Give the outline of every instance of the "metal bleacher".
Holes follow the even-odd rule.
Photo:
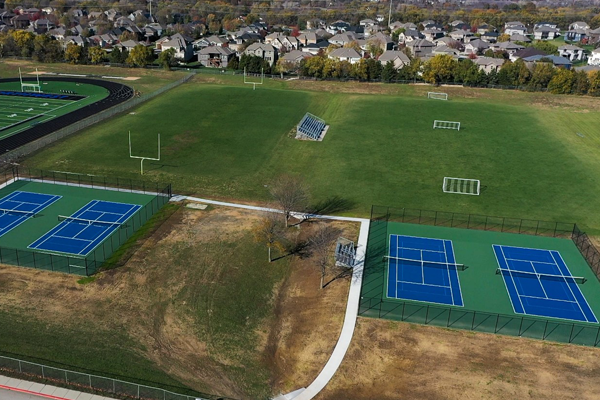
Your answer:
[[[314,140],[318,140],[326,126],[325,122],[319,118],[309,113],[306,113],[300,122],[297,127],[297,132],[301,135],[309,139]]]

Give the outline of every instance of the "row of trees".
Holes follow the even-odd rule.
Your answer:
[[[391,61],[383,65],[380,61],[373,59],[362,59],[354,65],[347,61],[337,61],[321,55],[302,60],[297,70],[301,76],[313,77],[320,79],[354,79],[368,81],[394,82],[399,81],[423,81],[434,84],[447,83],[462,84],[470,86],[493,86],[516,87],[529,90],[548,90],[553,93],[560,94],[575,94],[600,96],[600,72],[594,71],[589,73],[554,67],[550,60],[543,60],[530,66],[526,65],[522,59],[512,62],[507,60],[498,71],[494,70],[487,73],[472,60],[468,59],[458,61],[447,55],[437,55],[426,62],[422,62],[419,58],[412,59],[411,63],[399,69],[395,68]],[[277,66],[282,68],[281,63]]]
[[[152,47],[137,45],[129,51],[125,48],[121,49],[116,47],[109,53],[100,47],[90,46],[79,46],[71,43],[64,47],[62,43],[46,34],[34,35],[33,33],[20,30],[14,30],[4,33],[0,33],[0,57],[14,56],[32,58],[36,61],[50,63],[63,61],[74,64],[97,64],[108,62],[128,65],[134,67],[142,67],[154,62],[155,58]],[[161,52],[158,58],[158,63],[167,69],[176,64],[175,55],[175,48]]]

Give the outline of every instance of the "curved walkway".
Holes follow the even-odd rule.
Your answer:
[[[315,380],[305,389],[300,389],[286,395],[277,396],[274,400],[309,400],[316,396],[329,382],[339,367],[349,347],[355,328],[358,312],[368,234],[370,221],[367,219],[348,217],[327,216],[298,213],[294,213],[293,216],[301,219],[312,218],[359,222],[361,223],[357,248],[357,263],[354,267],[347,304],[344,322],[338,341],[329,359]],[[187,200],[216,205],[268,212],[282,212],[276,209],[225,202],[186,196],[173,196],[172,201]]]
[[[60,400],[113,400],[113,399],[101,396],[53,386],[2,376],[0,374],[0,400],[41,400],[45,399]]]

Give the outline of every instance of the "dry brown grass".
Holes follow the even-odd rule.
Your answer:
[[[384,400],[388,399],[469,400],[476,399],[497,400],[520,399],[597,399],[600,392],[600,382],[595,379],[600,368],[600,349],[558,344],[520,338],[452,330],[382,320],[359,318],[354,337],[347,355],[332,381],[317,398],[321,400],[345,399],[362,400],[373,399]]]
[[[219,349],[221,338],[215,336],[210,323],[220,323],[217,319],[198,321],[198,304],[194,288],[220,285],[222,277],[230,272],[219,264],[218,259],[202,254],[194,249],[214,249],[220,245],[244,240],[262,215],[251,211],[231,208],[214,208],[208,211],[192,210],[182,207],[149,238],[124,267],[99,274],[94,282],[81,286],[73,276],[0,265],[0,310],[21,310],[23,316],[45,323],[61,320],[66,330],[86,323],[87,329],[124,330],[144,350],[141,354],[171,376],[194,389],[240,399],[254,398],[250,384],[231,370],[241,367],[240,363],[249,362],[264,366],[266,373],[263,385],[277,393],[308,384],[323,366],[336,342],[342,324],[349,282],[343,279],[338,280],[325,289],[319,290],[319,274],[309,255],[295,258],[288,264],[272,264],[290,266],[289,273],[272,287],[272,302],[264,305],[274,311],[257,328],[253,349]],[[301,240],[309,235],[318,223],[303,223],[289,230]],[[357,224],[333,223],[343,230],[346,236],[356,240],[358,229]],[[190,249],[196,257],[186,257]]]

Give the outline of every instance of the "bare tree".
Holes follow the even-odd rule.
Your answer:
[[[282,236],[283,238],[283,225],[277,217],[275,213],[267,213],[260,221],[253,231],[255,240],[258,242],[266,244],[268,249],[268,256],[269,262],[272,262],[271,250],[274,246],[283,252]]]
[[[277,177],[270,187],[270,192],[274,199],[282,210],[284,214],[285,222],[285,226],[288,227],[289,219],[292,211],[304,211],[308,205],[309,197],[309,192],[307,186],[301,177],[297,176],[284,174]]]
[[[320,270],[321,274],[320,288],[322,289],[324,284],[324,279],[328,269],[333,263],[333,245],[336,240],[341,234],[340,230],[328,224],[321,224],[309,240],[310,246],[316,262]]]

